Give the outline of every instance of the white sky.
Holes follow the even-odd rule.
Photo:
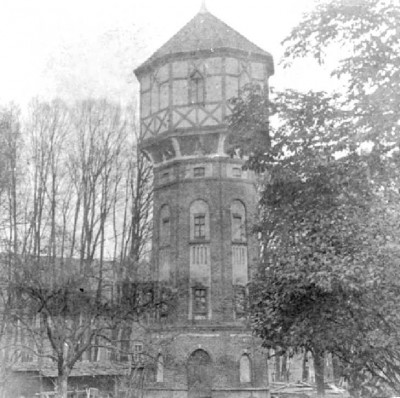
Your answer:
[[[0,104],[11,100],[24,105],[34,96],[45,98],[61,97],[67,99],[89,97],[104,97],[117,101],[126,101],[137,95],[137,84],[132,71],[175,33],[199,11],[201,0],[0,0]],[[299,21],[303,12],[312,7],[314,0],[206,0],[209,11],[274,56],[276,72],[270,83],[277,87],[287,86],[302,89],[313,89],[329,88],[332,84],[326,72],[318,69],[310,62],[305,62],[290,70],[283,70],[278,63],[282,55],[281,41]]]

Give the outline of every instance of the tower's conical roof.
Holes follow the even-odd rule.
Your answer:
[[[216,51],[220,49],[226,49],[243,52],[249,54],[253,54],[272,59],[270,54],[254,44],[232,28],[203,8],[200,12],[195,15],[191,20],[145,62],[134,71],[137,73],[151,65],[156,61],[174,55],[172,54],[192,53],[200,51]]]

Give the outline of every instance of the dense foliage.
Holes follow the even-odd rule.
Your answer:
[[[303,21],[295,28],[284,42],[286,49],[283,60],[288,66],[297,58],[312,56],[323,64],[329,54],[330,62],[335,57],[338,65],[332,73],[346,82],[346,94],[343,98],[349,110],[353,112],[352,122],[359,135],[359,139],[372,141],[378,149],[383,145],[390,147],[398,147],[398,139],[400,131],[398,110],[400,105],[400,71],[398,67],[400,60],[400,3],[396,0],[333,0],[329,1],[321,1],[313,11],[304,17]]]
[[[345,57],[333,73],[342,78],[346,91],[330,95],[319,92],[299,93],[291,90],[273,94],[271,101],[259,87],[249,86],[233,101],[234,109],[230,122],[232,147],[242,149],[235,152],[249,155],[248,167],[265,172],[261,203],[261,217],[258,227],[263,243],[263,259],[258,280],[251,286],[253,322],[256,333],[263,338],[265,346],[287,352],[310,351],[314,359],[318,392],[323,395],[323,356],[329,352],[341,360],[343,375],[348,378],[352,394],[383,395],[400,391],[399,296],[400,225],[399,170],[399,91],[398,61],[400,5],[392,1],[363,1],[353,2],[337,0],[319,4],[292,33],[285,43],[287,47],[285,62],[289,63],[298,57],[315,56],[322,63],[331,46],[343,45]],[[272,114],[272,128],[267,120]]]

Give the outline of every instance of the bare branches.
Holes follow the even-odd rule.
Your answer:
[[[5,231],[3,235],[7,244],[8,256],[1,256],[2,273],[0,279],[9,292],[1,308],[4,316],[4,331],[9,323],[13,328],[17,324],[28,340],[24,344],[18,342],[18,350],[29,352],[41,358],[51,358],[57,365],[59,372],[58,388],[60,396],[65,396],[66,381],[77,360],[96,354],[99,346],[106,344],[115,329],[121,326],[123,321],[135,322],[147,311],[157,311],[155,302],[159,294],[151,294],[151,300],[146,299],[149,286],[139,281],[143,278],[141,269],[149,246],[152,199],[151,181],[152,171],[139,149],[139,136],[136,130],[134,109],[125,109],[105,101],[86,100],[70,106],[60,101],[48,103],[32,102],[26,122],[22,126],[21,137],[18,113],[0,113],[1,140],[13,147],[10,158],[0,156],[0,161],[7,165],[8,175],[0,177],[0,197],[7,199],[4,203],[6,213],[1,225]],[[121,288],[123,280],[136,287],[129,302],[123,297]]]

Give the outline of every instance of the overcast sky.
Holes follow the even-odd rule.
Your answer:
[[[94,96],[125,102],[136,95],[138,85],[131,71],[145,60],[198,12],[202,0],[0,0],[0,104],[12,100],[23,104],[36,95],[45,98],[60,97],[70,99]],[[207,0],[208,10],[259,46],[271,53],[275,58],[276,72],[271,84],[277,87],[292,87],[300,89],[317,88],[327,88],[332,84],[323,70],[317,70],[311,61],[304,62],[291,70],[283,70],[278,63],[283,53],[280,43],[301,18],[303,13],[312,8],[313,0]]]

